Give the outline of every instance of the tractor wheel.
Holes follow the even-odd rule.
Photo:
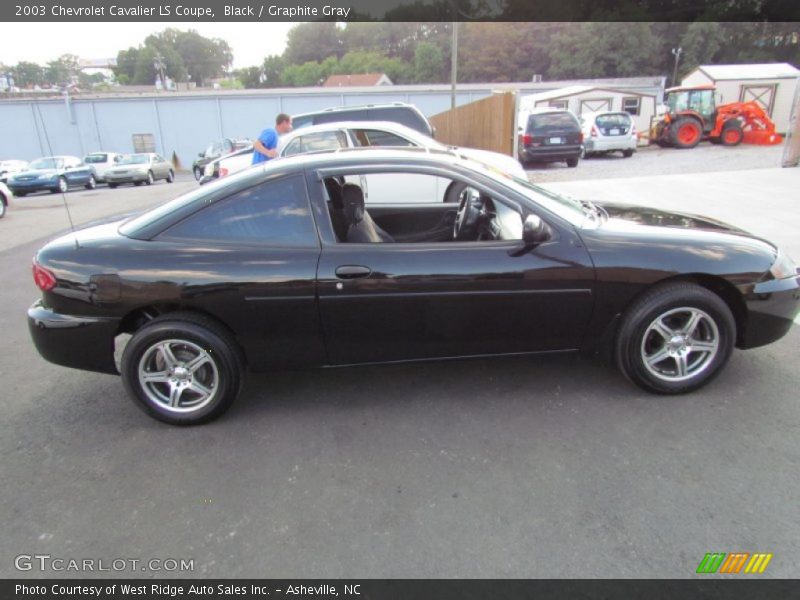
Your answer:
[[[670,127],[670,140],[674,147],[681,149],[687,149],[694,148],[701,141],[703,132],[701,124],[696,119],[689,117],[685,117],[676,120]]]
[[[741,124],[738,120],[730,120],[723,128],[720,139],[722,144],[726,146],[735,146],[741,143],[744,136]]]

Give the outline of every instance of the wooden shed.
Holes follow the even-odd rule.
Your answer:
[[[783,134],[788,130],[794,96],[800,79],[800,70],[787,63],[765,63],[759,64],[703,65],[694,70],[681,81],[682,86],[690,86],[712,84],[717,88],[717,104],[723,104],[741,101],[747,102],[754,101],[758,102],[770,116],[775,123],[777,131]]]
[[[627,112],[631,114],[638,131],[649,131],[651,119],[656,113],[656,95],[606,87],[574,85],[536,94],[522,96],[519,103],[520,113],[525,114],[532,110],[550,107],[569,110],[577,116],[587,112],[608,111]]]

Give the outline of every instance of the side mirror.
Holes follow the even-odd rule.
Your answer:
[[[523,241],[527,247],[531,247],[536,246],[549,240],[551,236],[549,227],[541,218],[536,215],[531,214],[526,217],[523,223],[523,234],[522,232]]]

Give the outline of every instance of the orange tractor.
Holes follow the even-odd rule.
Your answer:
[[[659,145],[686,149],[695,147],[702,139],[707,139],[713,143],[729,146],[735,146],[742,142],[751,144],[772,145],[781,143],[782,139],[775,131],[775,125],[760,105],[755,102],[737,102],[715,106],[715,86],[678,87],[667,89],[665,100],[669,110],[651,126],[650,138]]]

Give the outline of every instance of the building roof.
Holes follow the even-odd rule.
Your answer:
[[[324,82],[323,87],[358,86],[371,86],[378,85],[383,79],[391,85],[391,81],[385,73],[367,73],[363,74],[346,74],[332,75]]]
[[[800,70],[787,63],[762,63],[758,64],[703,65],[698,69],[715,81],[724,80],[793,78],[800,77]]]

